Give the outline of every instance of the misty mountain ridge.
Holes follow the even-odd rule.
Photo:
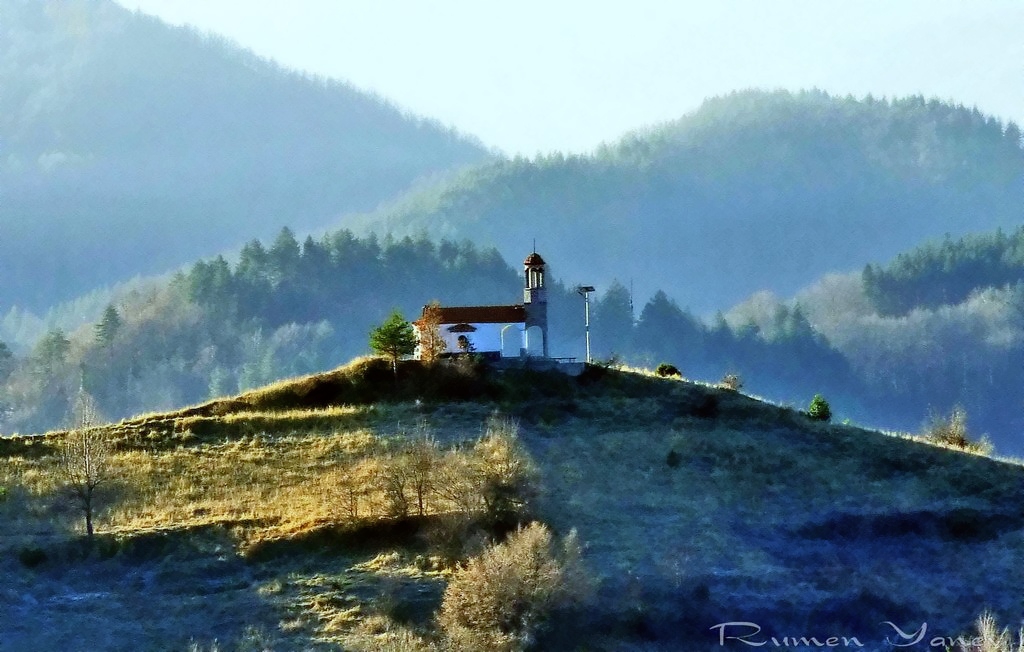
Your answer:
[[[270,237],[285,223],[300,231],[321,228],[339,214],[370,209],[419,180],[490,157],[481,144],[435,122],[419,118],[344,83],[286,70],[220,38],[169,25],[109,2],[0,0],[0,226],[4,235],[0,242],[0,306],[20,305],[37,311],[95,288],[143,274],[160,273],[201,257],[234,247],[255,236]]]
[[[391,205],[347,222],[358,230],[399,235],[421,233],[497,246],[508,260],[534,238],[549,257],[558,261],[561,277],[606,286],[614,279],[633,282],[641,298],[660,288],[697,311],[709,313],[764,288],[789,296],[810,279],[832,271],[859,269],[866,263],[884,261],[932,237],[1016,225],[1024,215],[1024,157],[1018,128],[964,107],[918,97],[893,100],[838,98],[819,91],[784,92],[745,91],[707,100],[699,110],[674,122],[632,134],[587,156],[554,156],[496,161],[466,170],[436,187],[409,194]]]
[[[85,380],[110,415],[172,406],[291,374],[313,372],[364,350],[366,330],[396,305],[411,316],[427,300],[501,302],[517,293],[517,262],[534,239],[560,281],[555,297],[561,353],[581,355],[580,304],[571,287],[580,280],[598,286],[594,311],[595,354],[653,365],[665,359],[708,381],[739,371],[753,391],[794,404],[821,390],[836,398],[837,412],[913,430],[931,408],[943,412],[960,402],[997,443],[1018,451],[1013,422],[991,397],[1019,380],[1011,362],[1024,333],[1014,314],[1022,292],[990,280],[1019,277],[1015,253],[974,285],[944,267],[942,246],[903,256],[943,269],[949,305],[915,303],[938,285],[899,262],[875,280],[895,280],[905,306],[884,310],[865,276],[830,277],[792,302],[761,295],[714,321],[706,316],[765,289],[791,297],[815,277],[891,258],[932,237],[1020,225],[1024,161],[1018,128],[962,106],[917,97],[894,100],[839,98],[819,92],[746,91],[708,100],[699,110],[672,123],[633,133],[588,155],[486,160],[479,145],[347,87],[287,71],[228,44],[101,2],[35,3],[1,0],[0,56],[0,221],[1,335],[24,359],[10,382],[10,405],[23,424],[49,424],[66,413],[66,400]],[[269,247],[247,245],[237,256],[201,262],[171,283],[136,281],[114,290],[94,289],[182,264],[260,237]],[[110,303],[120,309],[126,328],[111,342],[98,342],[91,328]],[[300,244],[302,234],[332,221],[396,237],[362,241],[341,230]],[[45,323],[10,303],[38,311],[58,304]],[[952,256],[974,260],[975,243],[966,242]],[[294,228],[271,245],[268,237],[284,223]],[[49,369],[50,385],[34,385],[39,369]],[[67,325],[70,350],[52,330]],[[360,285],[342,270],[360,269]],[[365,211],[415,185],[374,212]]]

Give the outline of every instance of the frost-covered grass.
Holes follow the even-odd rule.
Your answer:
[[[117,480],[96,518],[101,539],[90,553],[79,546],[78,516],[58,497],[60,484],[45,445],[32,444],[0,461],[0,553],[0,596],[8,607],[0,613],[0,632],[11,649],[115,649],[124,641],[149,649],[284,649],[414,649],[429,637],[448,572],[422,536],[379,537],[360,545],[331,533],[349,518],[343,491],[353,462],[386,453],[394,442],[426,426],[443,447],[476,440],[490,414],[499,409],[520,419],[520,439],[540,469],[539,515],[558,535],[577,529],[586,565],[600,578],[592,605],[561,622],[566,632],[546,649],[571,649],[575,639],[594,649],[721,649],[709,628],[719,622],[756,620],[769,635],[857,635],[871,648],[892,630],[878,629],[885,619],[951,637],[970,632],[978,615],[989,609],[1000,622],[1015,623],[1023,586],[1024,518],[1018,506],[1024,470],[1014,461],[996,460],[860,428],[811,422],[794,410],[763,403],[739,393],[672,379],[626,374],[592,379],[581,394],[518,401],[372,405],[355,408],[237,410],[211,419],[212,426],[251,428],[168,445],[122,446],[115,459]],[[26,564],[21,553],[36,547],[49,556],[39,564]],[[293,542],[249,556],[263,541]],[[326,418],[336,419],[328,429],[302,428]],[[364,495],[363,514],[376,498]],[[272,395],[292,391],[283,384]]]

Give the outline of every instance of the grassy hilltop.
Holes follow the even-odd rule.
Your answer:
[[[4,649],[421,649],[437,637],[435,614],[463,559],[479,553],[488,537],[502,537],[519,521],[540,520],[560,539],[576,529],[591,589],[537,631],[536,649],[746,649],[734,640],[721,647],[711,626],[724,622],[756,621],[769,636],[855,636],[869,649],[882,649],[890,620],[909,633],[928,623],[928,637],[962,635],[985,609],[1011,624],[1021,612],[1024,470],[1018,465],[898,436],[813,421],[796,409],[771,405],[726,388],[592,366],[579,379],[548,372],[402,363],[397,379],[383,360],[363,359],[338,369],[175,412],[149,415],[104,427],[115,442],[111,478],[100,498],[95,541],[87,543],[73,505],[64,500],[56,456],[67,433],[0,440],[0,600]],[[515,496],[491,493],[472,482],[499,467],[507,477],[520,473]],[[399,464],[429,458],[429,482],[393,481]],[[497,495],[515,508],[496,512]]]

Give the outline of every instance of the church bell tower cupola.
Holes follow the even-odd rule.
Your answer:
[[[524,262],[525,287],[524,294],[524,304],[541,303],[546,303],[545,272],[545,262],[540,255],[535,252],[528,256]]]

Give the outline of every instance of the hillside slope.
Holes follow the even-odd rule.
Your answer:
[[[785,341],[785,317],[797,311],[814,334],[843,361],[849,373],[840,375],[820,363],[820,351],[804,357],[798,369],[805,388],[826,393],[839,406],[858,405],[858,410],[843,414],[857,420],[915,431],[958,408],[966,411],[971,432],[988,436],[1001,454],[1024,454],[1021,413],[1012,407],[1024,401],[1024,371],[1020,365],[1024,336],[1024,229],[991,231],[929,241],[882,265],[867,265],[862,272],[826,275],[789,299],[761,291],[724,313],[725,322],[763,342]],[[768,374],[750,375],[750,389],[778,400],[793,400],[793,395],[781,391]],[[763,369],[776,377],[787,359],[796,362],[798,349],[787,347],[776,361]],[[685,369],[695,369],[694,354],[682,348],[668,357]],[[749,363],[741,360],[737,371],[748,378]],[[671,350],[665,341],[662,351],[666,358]]]
[[[480,143],[406,112],[340,82],[313,78],[281,68],[231,44],[125,10],[109,0],[1,0],[0,5],[0,220],[0,309],[14,303],[37,311],[97,287],[140,274],[160,273],[204,255],[214,254],[255,237],[268,237],[285,224],[299,231],[319,227],[341,213],[369,209],[409,186],[415,179],[488,158]]]
[[[589,156],[553,156],[532,161],[521,159],[486,164],[351,223],[363,228],[398,234],[423,233],[496,245],[507,258],[534,238],[551,259],[563,261],[558,271],[564,279],[607,287],[610,280],[633,281],[641,299],[660,289],[697,312],[711,312],[765,288],[788,296],[813,278],[834,270],[860,269],[866,262],[885,260],[927,238],[1019,223],[1022,217],[1024,160],[1019,129],[966,108],[917,98],[888,101],[831,97],[821,92],[748,92],[707,100],[699,110],[673,123],[632,135]]]
[[[412,518],[406,527],[355,531],[345,500],[345,467],[383,445],[385,451],[429,433],[444,450],[466,450],[496,410],[519,419],[519,439],[538,465],[543,492],[535,514],[560,533],[576,528],[597,590],[583,610],[563,615],[538,644],[538,649],[720,650],[714,625],[727,622],[758,622],[764,636],[856,636],[866,650],[885,650],[888,620],[911,632],[927,621],[930,635],[957,637],[988,607],[1005,623],[1018,614],[1024,515],[1019,504],[1024,478],[1021,467],[871,431],[812,422],[799,413],[714,387],[594,368],[579,379],[526,371],[490,378],[462,368],[430,372],[408,362],[395,383],[384,360],[368,361],[176,413],[153,415],[113,426],[121,440],[117,463],[124,473],[118,496],[107,498],[99,522],[107,554],[80,559],[65,553],[68,522],[44,506],[53,488],[50,452],[63,435],[4,441],[1,485],[10,489],[0,509],[8,524],[0,545],[12,551],[35,545],[45,556],[3,555],[2,594],[15,597],[0,617],[0,630],[15,647],[114,647],[130,636],[134,643],[249,645],[286,649],[355,649],[354,636],[383,643],[406,628],[428,637],[447,575],[433,568],[436,539],[415,534],[430,523]],[[404,398],[459,376],[481,391],[455,402],[441,390],[428,400],[411,403]],[[143,612],[124,609],[145,594]],[[64,605],[84,601],[90,610],[65,610]]]

